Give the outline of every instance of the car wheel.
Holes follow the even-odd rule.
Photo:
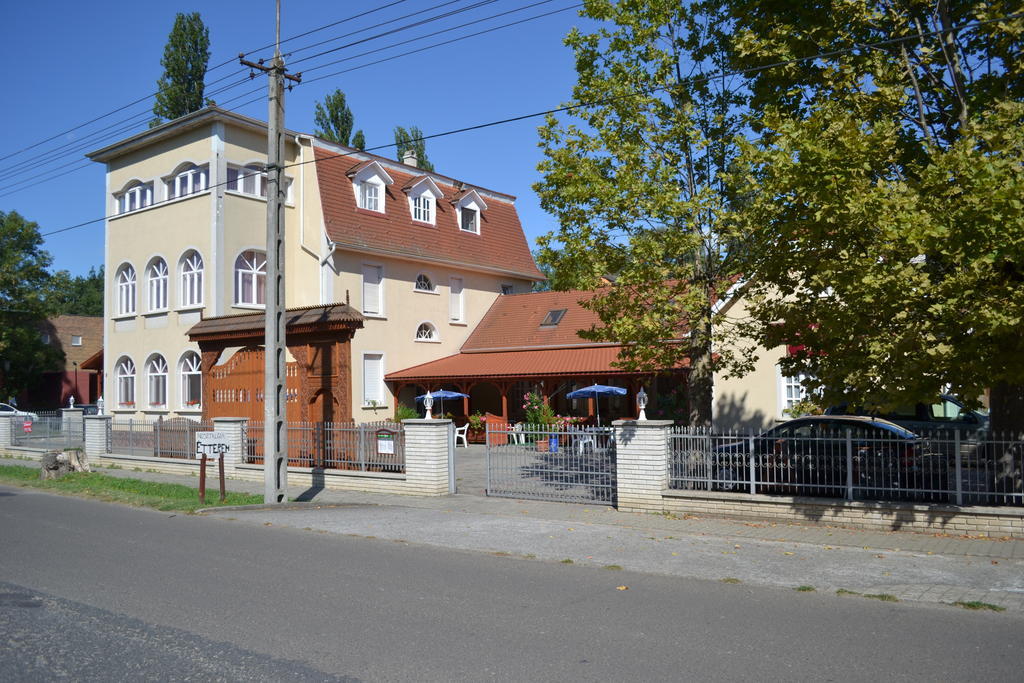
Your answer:
[[[738,491],[740,487],[738,480],[738,474],[736,469],[732,467],[723,466],[718,468],[715,474],[716,484],[716,488],[721,491],[727,491],[729,492]]]

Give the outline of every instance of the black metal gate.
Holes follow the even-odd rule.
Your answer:
[[[567,427],[493,424],[487,424],[487,495],[566,502],[616,505],[616,452],[612,428],[571,426]]]

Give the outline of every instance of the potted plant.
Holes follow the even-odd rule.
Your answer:
[[[486,437],[486,424],[485,417],[482,413],[478,412],[470,415],[468,419],[469,428],[467,435],[467,440],[473,443],[483,443]]]

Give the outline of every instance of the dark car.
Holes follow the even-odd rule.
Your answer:
[[[750,491],[751,487],[751,464],[753,464],[753,483],[755,492],[832,497],[846,497],[852,485],[854,497],[869,499],[908,499],[938,497],[946,487],[946,465],[942,457],[929,451],[925,442],[916,434],[887,420],[873,417],[827,415],[798,418],[778,425],[758,435],[717,445],[713,448],[712,483],[720,490]]]
[[[830,407],[825,411],[825,415],[860,415],[878,417],[901,426],[923,436],[951,440],[957,432],[966,437],[975,437],[982,436],[989,430],[989,417],[984,413],[966,408],[958,398],[950,395],[942,395],[930,403],[919,403],[889,411],[880,411],[862,407],[843,404]]]

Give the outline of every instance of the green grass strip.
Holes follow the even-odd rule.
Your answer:
[[[152,508],[163,511],[193,512],[198,509],[206,507],[259,504],[263,503],[263,497],[255,494],[228,492],[224,503],[220,503],[216,480],[207,489],[207,501],[204,505],[198,501],[198,489],[184,485],[115,477],[97,472],[87,473],[70,473],[56,480],[39,480],[40,470],[33,467],[0,465],[0,483],[11,485],[36,488],[71,495]]]
[[[987,610],[991,611],[1002,612],[1006,610],[1006,608],[1001,606],[979,601],[958,601],[951,604],[955,606],[970,610]]]

